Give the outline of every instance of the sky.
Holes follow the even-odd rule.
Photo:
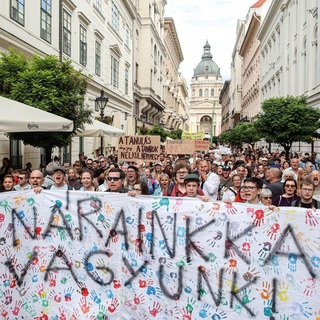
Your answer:
[[[223,81],[230,80],[230,68],[232,52],[235,44],[237,23],[238,19],[245,20],[250,7],[258,1],[256,0],[167,0],[167,4],[165,7],[165,17],[173,17],[183,55],[185,60],[180,64],[180,70],[190,87],[193,71],[201,60],[203,52],[203,48],[207,39],[211,47],[211,52],[216,63],[220,69]]]

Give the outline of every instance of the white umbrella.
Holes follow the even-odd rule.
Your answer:
[[[31,106],[0,96],[0,132],[69,132],[73,131],[73,121],[67,119],[56,115]]]
[[[80,131],[77,131],[76,135],[79,137],[102,137],[106,135],[111,136],[117,136],[124,135],[125,131],[109,125],[97,120],[92,120],[92,124],[85,124],[84,126],[84,130]]]

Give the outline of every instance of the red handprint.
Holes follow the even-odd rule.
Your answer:
[[[262,209],[258,209],[260,210],[257,210],[253,213],[251,217],[254,218],[253,224],[255,224],[257,226],[262,226],[260,225],[264,224],[264,211]]]
[[[111,304],[108,308],[108,310],[112,313],[116,310],[119,305],[119,302],[117,298],[112,298],[111,303]]]
[[[149,306],[149,311],[152,316],[155,317],[156,317],[158,313],[162,311],[161,307],[159,303],[154,301],[153,305],[153,309],[151,310]]]
[[[276,223],[275,222],[267,232],[267,236],[271,239],[269,240],[275,240],[277,237],[277,233],[280,229],[280,224]]]

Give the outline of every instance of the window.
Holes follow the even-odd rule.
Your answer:
[[[69,56],[71,56],[71,15],[67,12],[64,9],[63,14],[63,52]]]
[[[125,94],[129,95],[128,94],[129,82],[129,71],[127,67],[125,70]]]
[[[129,45],[130,37],[129,32],[129,28],[127,24],[126,28],[125,43],[126,47],[129,49],[130,48]]]
[[[205,97],[208,97],[208,93],[209,93],[208,89],[205,89]]]
[[[97,40],[95,43],[95,74],[99,76],[101,75],[101,45]]]
[[[113,87],[118,89],[119,87],[119,61],[115,58],[112,55],[111,57],[111,83]]]
[[[25,10],[24,4],[24,0],[11,0],[10,13],[10,15],[11,19],[15,20],[15,21],[24,26],[25,21],[24,20],[24,8]]]
[[[211,89],[211,95],[213,98],[214,94],[214,89]]]
[[[202,97],[203,93],[202,89],[200,89],[199,92],[199,97]]]
[[[87,32],[85,28],[84,27],[80,25],[80,64],[86,66],[87,62]]]
[[[138,77],[139,71],[138,73],[139,69],[139,66],[136,62],[135,75],[135,83],[138,83]]]
[[[95,5],[96,9],[101,12],[102,10],[102,0],[96,0]]]
[[[120,16],[119,11],[117,7],[114,3],[113,1],[112,3],[112,26],[115,31],[119,34],[119,26],[120,24],[119,25]]]
[[[41,29],[40,33],[41,38],[45,40],[50,43],[51,43],[51,0],[42,0],[41,3]]]

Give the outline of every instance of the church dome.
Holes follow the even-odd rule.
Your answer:
[[[197,76],[215,75],[221,77],[220,73],[220,69],[214,61],[212,60],[211,47],[208,42],[207,40],[204,46],[204,52],[202,56],[202,60],[197,66],[194,70],[194,77]]]

